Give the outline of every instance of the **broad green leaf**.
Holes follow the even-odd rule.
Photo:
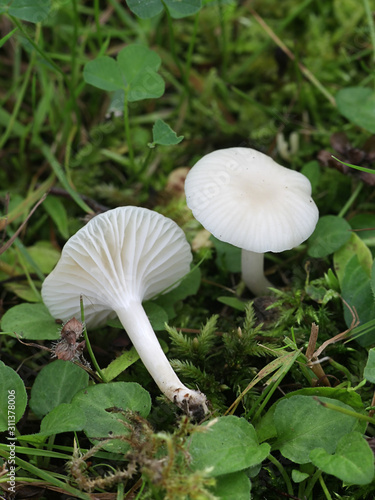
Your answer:
[[[201,273],[199,268],[195,268],[182,280],[178,287],[167,293],[161,295],[156,298],[153,302],[154,302],[165,310],[168,316],[168,320],[174,318],[176,314],[174,309],[174,305],[179,301],[183,300],[187,297],[191,295],[195,295],[200,287],[201,279]]]
[[[41,422],[40,435],[46,435],[44,436],[52,435],[64,432],[70,432],[83,430],[86,422],[86,416],[82,413],[76,412],[72,405],[67,403],[62,403],[49,412],[43,419]]]
[[[344,219],[340,217],[331,215],[327,215],[320,218],[314,231],[307,242],[309,243],[308,250],[309,257],[320,258],[328,256],[337,250],[348,241],[351,235],[350,230],[351,228],[348,222]]]
[[[217,255],[216,262],[217,266],[225,272],[241,272],[241,249],[230,244],[219,240],[213,236],[209,237],[213,241],[216,251]]]
[[[54,340],[59,338],[58,326],[55,320],[50,314],[48,310],[44,304],[38,303],[36,304],[21,304],[14,306],[5,313],[1,321],[1,328],[3,332],[14,334],[15,331],[23,340]]]
[[[8,435],[11,439],[13,430],[9,428],[14,426],[22,417],[25,411],[27,403],[27,396],[25,387],[23,382],[19,375],[11,368],[7,366],[0,360],[0,432],[6,431],[9,429]]]
[[[89,378],[87,372],[70,361],[57,360],[43,367],[37,376],[31,390],[30,407],[38,417],[42,417],[58,406],[62,403],[69,403],[75,394],[82,389],[87,387]]]
[[[107,56],[101,56],[85,65],[83,73],[86,82],[98,88],[108,91],[124,91],[129,102],[133,102],[145,99],[162,97],[165,87],[163,78],[157,72],[161,64],[161,60],[157,53],[151,50],[147,47],[139,44],[130,44],[121,50],[115,60]]]
[[[375,383],[375,348],[373,348],[369,350],[368,357],[365,368],[364,367],[364,372],[363,376],[371,383]]]
[[[355,429],[357,422],[356,418],[341,413],[324,407],[311,396],[294,396],[293,397],[281,400],[276,406],[274,414],[274,422],[278,438],[274,447],[280,450],[283,456],[299,464],[309,463],[309,453],[316,448],[323,448],[329,453],[333,453],[341,437]],[[350,406],[330,398],[320,397],[321,402],[330,402],[338,406],[352,410]]]
[[[189,452],[192,458],[191,466],[193,470],[200,470],[208,469],[208,476],[215,477],[243,470],[258,464],[262,462],[268,455],[270,451],[270,446],[266,443],[259,445],[254,427],[243,418],[239,418],[234,416],[221,417],[202,426],[202,430],[206,427],[206,432],[194,432],[188,443]]]
[[[155,16],[161,13],[164,8],[162,0],[126,0],[130,10],[140,18],[147,19]],[[165,5],[173,18],[181,18],[192,15],[199,11],[201,7],[201,0],[164,0]]]
[[[27,302],[34,303],[40,303],[41,299],[40,295],[31,288],[27,282],[10,282],[5,285],[5,288],[12,293],[13,293],[23,300]]]
[[[371,88],[363,87],[348,87],[338,91],[335,97],[338,110],[341,114],[351,122],[359,126],[372,133],[375,133],[375,93]]]
[[[152,326],[155,331],[160,331],[165,330],[165,324],[168,320],[168,315],[166,311],[162,307],[156,303],[150,300],[151,301],[145,301],[143,304],[144,309],[149,319]]]
[[[334,254],[333,258],[335,271],[340,283],[342,283],[345,273],[345,268],[347,264],[351,259],[353,255],[357,255],[360,264],[367,275],[370,276],[373,262],[371,251],[356,233],[351,233],[349,240],[338,250]]]
[[[119,52],[117,60],[123,74],[126,75],[126,86],[133,84],[139,80],[149,70],[156,71],[160,68],[161,62],[160,56],[155,52],[143,45],[137,44],[129,44]]]
[[[27,21],[32,23],[36,23],[44,21],[48,16],[50,11],[51,5],[50,0],[13,0],[8,10],[8,14],[24,21]]]
[[[102,372],[108,382],[112,381],[115,378],[138,360],[139,356],[137,352],[133,346],[130,350],[124,352],[119,356],[112,361],[106,368],[102,369]]]
[[[202,4],[201,0],[163,0],[170,13],[173,18],[181,18],[189,16],[194,14],[198,12],[201,8]]]
[[[176,132],[173,131],[169,125],[159,118],[155,123],[152,130],[153,134],[153,143],[149,144],[150,147],[154,147],[156,144],[161,145],[169,146],[170,145],[175,145],[179,143],[183,140],[184,136],[177,136]]]
[[[276,408],[276,404],[271,406],[271,407],[263,417],[257,422],[256,427],[257,434],[259,442],[263,442],[275,438],[277,434],[274,422],[274,413]]]
[[[71,403],[74,411],[80,414],[83,413],[86,417],[86,423],[84,427],[84,431],[89,439],[96,444],[98,439],[107,438],[112,436],[127,435],[129,431],[125,424],[127,420],[123,413],[128,411],[137,412],[143,417],[147,417],[151,408],[151,399],[149,393],[137,383],[115,382],[104,384],[100,384],[86,388],[75,395]],[[129,443],[114,438],[102,448],[108,451],[124,453],[129,450]]]
[[[359,432],[353,432],[343,436],[337,444],[336,450],[334,454],[330,454],[324,448],[319,448],[311,451],[310,456],[311,462],[325,473],[333,475],[337,477],[347,484],[352,484],[363,485],[368,484],[373,480],[374,474],[374,458],[373,453],[369,445]]]
[[[304,165],[301,170],[301,173],[307,177],[311,183],[313,196],[315,193],[319,186],[319,182],[321,177],[321,171],[319,163],[317,160],[312,160]]]
[[[108,91],[114,91],[122,89],[126,86],[126,83],[117,62],[113,58],[106,56],[101,56],[91,61],[90,61],[84,66],[83,75],[85,82],[90,84],[100,89]]]
[[[346,265],[344,274],[341,285],[341,293],[342,297],[351,308],[355,307],[357,314],[362,325],[375,318],[375,304],[374,297],[371,286],[371,280],[360,264],[357,256],[355,254]],[[374,330],[356,338],[359,344],[363,346],[367,346],[374,343],[375,337],[375,330]],[[344,305],[344,317],[348,328],[353,321],[353,317],[348,307]]]
[[[293,482],[298,483],[302,482],[303,481],[309,477],[309,474],[298,470],[297,469],[293,469],[292,472],[292,478]]]
[[[60,200],[56,197],[48,196],[43,203],[43,207],[47,212],[54,222],[61,236],[66,240],[69,238],[68,221],[67,213],[64,206]]]
[[[364,406],[360,396],[356,391],[330,387],[312,387],[294,391],[286,395],[283,399],[289,399],[295,396],[324,397],[339,401],[346,404],[355,410],[359,412],[363,411]],[[276,401],[262,418],[256,426],[258,438],[260,442],[274,438],[277,434],[276,428],[274,422],[274,413],[280,400]],[[357,430],[362,430],[360,426]],[[363,430],[365,429],[364,425]]]
[[[136,44],[132,44],[127,46],[119,52],[117,59],[118,65],[126,82],[125,87],[127,90],[129,103],[150,98],[157,98],[163,95],[165,87],[164,80],[157,72],[161,64],[161,60],[158,54],[145,46]]]
[[[214,488],[213,487],[214,495],[221,500],[248,500],[252,497],[250,495],[251,487],[251,483],[246,473],[242,471],[234,472],[235,473],[223,475],[216,478],[216,484]]]
[[[349,389],[337,387],[307,387],[293,392],[288,394],[285,398],[291,397],[297,395],[309,396],[324,397],[340,401],[345,404],[349,406],[356,411],[362,411],[364,407],[361,397],[358,393],[350,388]]]
[[[61,252],[54,248],[50,242],[44,241],[39,241],[34,245],[27,248],[29,254],[33,261],[44,274],[49,274],[55,266],[61,256]],[[33,267],[28,266],[31,272]]]
[[[313,281],[305,286],[305,290],[308,295],[315,301],[321,304],[325,304],[333,298],[339,298],[339,293],[333,290],[328,290],[324,287],[317,284]]]
[[[288,399],[295,396],[307,396],[311,397],[313,396],[321,398],[324,397],[336,400],[346,404],[356,411],[361,412],[364,407],[363,403],[359,394],[351,389],[346,389],[330,387],[310,387],[291,392],[282,399]],[[276,401],[262,418],[256,426],[258,438],[260,442],[271,439],[277,435],[274,423],[274,413],[277,405],[279,404],[280,400]]]
[[[239,299],[235,297],[223,296],[217,298],[218,301],[235,309],[241,311],[245,311],[246,309],[246,303]]]
[[[148,19],[153,17],[159,14],[163,11],[163,5],[161,0],[125,0],[130,10],[139,17],[143,19]]]

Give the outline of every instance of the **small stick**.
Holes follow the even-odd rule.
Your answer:
[[[257,13],[257,12],[249,6],[249,11],[270,37],[280,48],[292,61],[296,61],[296,57],[261,17]],[[297,65],[303,74],[328,100],[335,108],[336,106],[336,102],[334,98],[308,69],[301,63],[297,61]]]
[[[318,358],[314,353],[316,347],[316,343],[318,338],[319,328],[315,323],[312,323],[310,337],[307,349],[306,350],[306,356],[308,360],[308,365],[317,377],[319,382],[320,380],[325,386],[330,387],[331,385],[329,380],[322,367],[321,362]]]

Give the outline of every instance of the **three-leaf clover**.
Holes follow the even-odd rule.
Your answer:
[[[158,98],[163,95],[165,88],[164,80],[157,72],[161,63],[161,59],[155,52],[144,46],[136,44],[131,44],[124,48],[119,52],[116,60],[108,56],[101,56],[89,62],[85,65],[83,75],[86,82],[98,88],[108,91],[124,91],[128,102],[133,102],[153,98]]]

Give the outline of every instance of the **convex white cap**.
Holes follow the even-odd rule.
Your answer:
[[[196,163],[187,176],[185,183],[186,201],[195,218],[218,239],[246,250],[261,253],[269,251],[280,252],[296,247],[308,238],[313,231],[318,220],[318,210],[311,196],[311,185],[308,179],[300,173],[286,168],[278,164],[269,156],[250,148],[237,147],[215,151],[206,155]]]

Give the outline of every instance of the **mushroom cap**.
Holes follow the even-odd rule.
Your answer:
[[[67,241],[62,251],[61,257],[55,268],[45,280],[42,287],[42,299],[52,315],[65,321],[75,316],[80,318],[80,295],[83,297],[85,321],[88,326],[97,327],[116,316],[115,310],[126,307],[133,300],[141,301],[151,298],[177,283],[183,276],[189,272],[192,256],[190,247],[181,228],[173,221],[156,212],[144,208],[128,206],[117,208],[96,216]]]
[[[246,250],[261,253],[269,251],[280,252],[297,246],[308,238],[315,228],[319,215],[318,210],[311,196],[311,185],[308,179],[302,174],[279,165],[269,156],[250,148],[237,147],[214,151],[206,155],[196,163],[187,176],[185,183],[186,201],[195,218],[218,239]]]

